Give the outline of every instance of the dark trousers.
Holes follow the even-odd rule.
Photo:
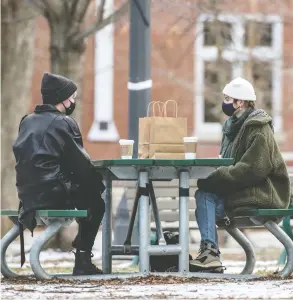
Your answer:
[[[105,209],[105,204],[99,192],[92,190],[90,191],[79,188],[72,193],[72,203],[77,209],[84,210],[88,210],[88,216],[84,218],[78,218],[77,221],[79,225],[78,233],[74,240],[72,244],[73,247],[79,250],[87,251],[91,251],[98,231],[104,215]]]
[[[44,203],[47,203],[45,209],[72,209],[76,208],[80,210],[87,210],[87,217],[83,218],[77,218],[77,223],[79,224],[78,233],[72,244],[73,247],[79,250],[87,251],[91,251],[98,231],[104,215],[105,209],[105,203],[101,196],[100,185],[96,182],[90,183],[85,187],[74,183],[70,185],[70,189],[66,189],[63,185],[60,185],[48,192],[44,194]]]
[[[87,210],[87,217],[83,218],[77,218],[76,220],[79,225],[78,232],[72,244],[73,247],[79,250],[87,251],[91,251],[98,231],[104,215],[105,209],[105,205],[104,201],[101,196],[99,189],[95,186],[84,188],[82,186],[73,184],[69,193],[65,193],[64,189],[60,190],[56,193],[47,193],[46,196],[50,202],[50,209],[72,209],[76,208],[80,210]],[[64,199],[68,199],[70,201],[64,201]]]

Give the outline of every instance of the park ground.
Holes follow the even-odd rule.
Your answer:
[[[138,277],[125,280],[114,279],[105,281],[105,280],[72,281],[57,279],[42,281],[38,281],[33,277],[28,262],[20,269],[19,245],[16,241],[9,249],[7,260],[9,265],[15,270],[23,275],[20,279],[1,279],[1,299],[28,299],[32,300],[37,299],[114,299],[293,299],[293,277],[285,280],[275,277],[274,272],[282,267],[278,263],[278,259],[282,250],[282,245],[265,231],[247,231],[248,237],[255,246],[257,257],[256,274],[266,275],[264,278],[247,280],[222,279],[163,277],[152,276],[145,278]],[[56,250],[48,249],[41,253],[41,262],[48,272],[54,273],[58,272],[67,273],[72,271],[74,255],[70,252],[63,252]],[[233,240],[229,238],[226,246],[221,249],[223,262],[226,268],[226,273],[239,273],[244,266],[245,256],[242,250]],[[131,260],[114,260],[113,265],[113,272],[138,272],[138,266],[131,266]],[[94,260],[101,267],[101,234],[99,233],[94,249]],[[28,253],[32,237],[25,235],[26,250]],[[191,245],[191,255],[196,256],[198,243]],[[194,235],[196,242],[199,238],[196,231]]]

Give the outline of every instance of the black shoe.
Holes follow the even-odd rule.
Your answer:
[[[74,276],[83,275],[91,275],[102,274],[103,272],[92,263],[91,259],[93,256],[94,255],[90,252],[85,252],[77,250],[76,253],[74,251],[75,257],[75,265],[73,269],[73,274]]]

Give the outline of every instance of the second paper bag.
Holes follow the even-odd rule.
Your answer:
[[[159,116],[157,115],[161,116],[163,115],[163,111],[164,103],[160,101],[154,101],[149,104],[148,108],[147,117],[141,118],[139,118],[139,136],[138,153],[138,157],[142,159],[151,157],[150,156],[149,150],[150,142],[150,129],[151,123]],[[151,106],[152,108],[152,116],[149,116],[150,110]]]
[[[150,124],[150,138],[149,143],[151,148],[155,148],[151,146],[154,145],[156,149],[156,153],[170,153],[169,158],[172,158],[172,153],[184,153],[183,143],[183,139],[187,134],[187,119],[185,118],[178,117],[177,112],[178,111],[176,101],[170,100],[165,103],[164,108],[164,116],[154,118]],[[174,113],[172,117],[168,116],[167,109],[168,104],[172,103],[175,105]],[[166,147],[168,148],[169,145],[170,150],[166,151]],[[154,152],[151,156],[156,156]],[[171,146],[174,145],[174,147]]]

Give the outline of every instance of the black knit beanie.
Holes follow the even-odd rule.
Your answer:
[[[77,87],[73,81],[69,79],[59,75],[47,73],[44,73],[42,80],[41,87],[41,92],[44,104],[51,104],[55,105],[62,102],[70,97],[77,89]]]

